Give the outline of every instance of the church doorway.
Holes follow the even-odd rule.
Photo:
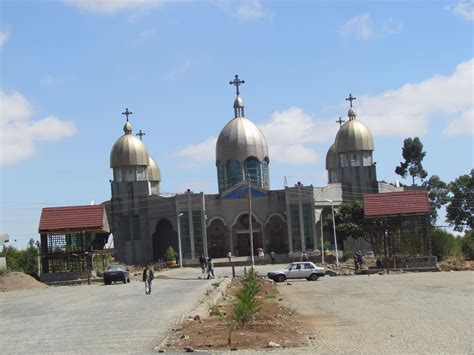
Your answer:
[[[207,230],[208,255],[212,258],[221,258],[226,257],[227,253],[230,249],[229,248],[229,240],[228,242],[229,231],[228,227],[219,219],[214,219],[211,223]]]
[[[273,215],[268,221],[264,229],[265,233],[266,245],[265,249],[269,253],[273,251],[278,254],[284,254],[288,253],[289,249],[288,244],[288,239],[287,224],[280,215]]]
[[[156,226],[155,232],[153,235],[153,260],[157,261],[160,259],[164,259],[164,255],[169,246],[172,246],[175,251],[178,252],[178,241],[177,232],[175,232],[171,223],[168,219],[164,218],[160,219]]]
[[[249,228],[249,219],[248,214],[242,214],[238,219],[236,223],[233,227],[234,234],[234,255],[239,256],[251,256],[251,246]],[[253,243],[254,255],[257,255],[257,248],[263,248],[262,236],[261,229],[261,224],[256,221],[255,217],[252,217]]]

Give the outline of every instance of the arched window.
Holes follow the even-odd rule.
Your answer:
[[[246,176],[249,176],[251,183],[258,186],[261,186],[261,178],[259,162],[255,157],[250,157],[245,160],[244,164],[244,168]]]
[[[242,181],[242,175],[241,166],[238,160],[231,160],[227,162],[227,188],[229,188],[234,185],[240,181]]]

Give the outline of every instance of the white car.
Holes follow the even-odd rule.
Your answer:
[[[286,268],[282,269],[283,270],[272,271],[267,274],[268,277],[276,282],[282,282],[288,279],[300,279],[305,278],[309,281],[316,281],[320,277],[325,275],[325,269],[321,267],[316,266],[311,262],[294,262],[289,264]]]

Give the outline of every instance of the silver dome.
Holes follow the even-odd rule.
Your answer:
[[[339,162],[338,155],[335,149],[335,143],[331,145],[331,146],[327,153],[326,158],[326,170],[337,169],[339,168]]]
[[[148,180],[151,181],[161,181],[161,172],[159,167],[155,160],[149,155],[148,177]]]
[[[374,149],[373,137],[369,129],[362,123],[356,119],[352,119],[341,126],[336,136],[335,143],[335,149],[337,153],[341,153],[353,151],[373,151]]]
[[[236,117],[229,122],[222,130],[218,138],[216,146],[216,163],[225,163],[230,160],[238,160],[241,164],[249,157],[256,157],[261,163],[266,157],[268,160],[268,149],[265,137],[259,127],[245,117]]]
[[[149,166],[149,155],[146,147],[141,140],[133,135],[129,134],[125,134],[117,140],[112,148],[110,155],[110,167],[115,168],[129,166]]]
[[[244,103],[241,97],[239,96],[238,95],[234,101],[233,107],[236,108],[240,108],[244,107]]]

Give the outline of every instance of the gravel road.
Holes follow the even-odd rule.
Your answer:
[[[405,274],[340,277],[326,277],[315,282],[299,281],[291,281],[291,285],[279,284],[279,290],[289,302],[290,306],[302,315],[303,322],[310,324],[314,334],[310,349],[298,349],[295,353],[305,353],[424,354],[474,354],[474,272],[440,272],[438,273],[409,273]]]

